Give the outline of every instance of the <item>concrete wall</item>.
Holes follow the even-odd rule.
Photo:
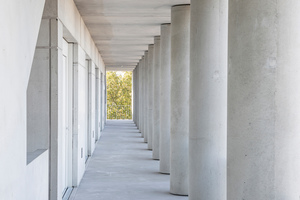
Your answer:
[[[72,64],[78,67],[77,82],[77,86],[81,86],[80,82],[87,84],[87,70],[84,65],[86,55],[92,60],[93,72],[95,68],[99,68],[99,72],[105,73],[105,67],[102,59],[73,1],[69,0],[52,0],[46,2],[42,0],[26,0],[20,1],[12,0],[1,2],[0,13],[1,36],[0,41],[0,90],[2,94],[0,100],[0,167],[0,199],[10,200],[15,199],[48,199],[50,194],[51,199],[61,199],[62,154],[63,143],[60,137],[64,128],[62,116],[63,103],[62,78],[62,43],[63,37],[70,42],[76,43],[77,49],[77,61]],[[78,185],[85,170],[85,160],[81,156],[81,148],[86,148],[84,141],[84,130],[87,131],[87,115],[80,116],[80,112],[87,113],[85,100],[79,99],[77,116],[78,124],[74,125],[74,140],[73,147],[76,146],[77,153],[73,158],[73,164],[78,164],[72,169],[74,175],[73,180],[74,186]],[[87,97],[86,88],[78,88],[74,95],[81,99],[81,93]],[[26,152],[36,152],[35,156],[27,165],[27,157]],[[49,180],[52,185],[51,194],[49,192]],[[95,110],[94,101],[91,108]],[[49,148],[49,137],[52,142]],[[44,5],[47,6],[43,15]],[[38,38],[39,30],[41,30],[39,40]],[[95,124],[90,130],[95,130]],[[96,114],[91,111],[92,117]],[[91,147],[91,154],[94,147]],[[93,118],[92,123],[96,123]],[[44,21],[41,23],[42,16]]]
[[[35,54],[28,85],[27,90],[27,152],[32,152],[38,149],[48,149],[49,138],[49,134],[50,126],[49,128],[50,116],[49,114],[50,110],[49,104],[50,102],[49,90],[50,86],[49,67],[48,56],[49,58],[49,49],[41,48],[37,48]],[[45,23],[41,23],[44,25]]]
[[[49,152],[45,150],[42,154],[27,166],[26,171],[26,200],[37,200],[48,199],[48,177],[49,169],[48,171],[49,157]],[[21,198],[24,199],[24,197]]]
[[[27,190],[26,173],[27,175],[26,154],[26,93],[29,77],[34,55],[40,24],[44,4],[44,0],[24,0],[20,1],[14,0],[9,1],[1,1],[0,12],[0,36],[0,90],[2,94],[0,98],[0,164],[1,168],[0,173],[0,199],[10,200],[11,199],[24,199]],[[36,180],[35,183],[44,186],[43,179],[35,179],[40,175],[33,173],[30,180]],[[40,194],[43,196],[48,194]]]
[[[97,48],[86,26],[83,21],[82,17],[81,17],[77,8],[73,0],[59,0],[58,3],[58,16],[67,30],[69,31],[70,36],[69,41],[75,40],[74,42],[78,43],[90,58],[95,65],[102,71],[100,72],[105,72],[105,66],[101,56],[99,53]],[[67,34],[64,34],[64,37],[67,37]]]
[[[95,92],[95,112],[95,134],[96,140],[98,140],[100,136],[101,126],[101,107],[101,98],[100,76],[99,69],[95,69]]]

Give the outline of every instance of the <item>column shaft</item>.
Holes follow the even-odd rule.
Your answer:
[[[137,99],[138,103],[137,108],[137,127],[139,130],[139,100],[140,102],[139,93],[139,88],[140,82],[139,78],[140,80],[139,73],[139,63],[138,63],[136,68],[137,70],[136,75],[137,73],[137,83],[138,81],[137,90]]]
[[[135,80],[134,84],[135,94],[134,99],[135,97],[134,104],[134,108],[135,112],[134,110],[135,116],[135,123],[137,126],[138,122],[138,88],[137,90],[138,84],[138,76],[137,74],[138,70],[136,66],[134,73],[135,75],[135,79],[133,80]]]
[[[159,149],[160,129],[160,36],[156,36],[154,39],[154,70],[153,74],[154,80],[154,86],[153,105],[153,136],[152,140],[153,146],[153,159],[159,159]]]
[[[140,62],[137,67],[137,73],[136,71],[137,77],[137,81],[138,83],[136,87],[137,87],[137,96],[136,94],[137,98],[137,106],[136,104],[137,110],[137,125],[140,124],[140,97],[139,99],[140,92],[139,87],[140,89],[140,83],[141,85],[139,76],[140,70]]]
[[[136,120],[136,124],[139,129],[138,124],[139,126],[140,117],[139,113],[140,113],[139,109],[140,105],[139,90],[140,84],[139,77],[140,63],[138,63],[136,70],[136,78],[137,82],[136,89],[136,98],[137,102],[136,107],[136,116],[137,114]]]
[[[171,128],[170,151],[171,149],[170,157],[171,164],[170,169],[170,192],[179,195],[188,195],[188,138],[189,116],[189,52],[190,44],[189,46],[190,30],[190,5],[172,6],[171,15],[171,91]]]
[[[160,79],[161,77],[160,104],[160,131],[161,129],[160,136],[160,172],[168,174],[170,173],[170,108],[171,77],[171,24],[165,24],[161,26],[161,74]]]
[[[142,111],[143,101],[142,96],[143,92],[142,87],[143,83],[143,79],[142,75],[143,69],[142,70],[143,57],[140,61],[139,66],[139,84],[140,82],[139,87],[139,103],[140,101],[139,108],[139,129],[143,137],[142,127],[143,121],[143,109]]]
[[[137,126],[138,122],[138,65],[135,69],[135,85],[134,83],[135,91],[135,99],[134,103],[135,115],[135,123]]]
[[[152,145],[153,127],[153,50],[154,46],[153,45],[149,45],[148,50],[148,66],[149,70],[148,79],[148,90],[149,94],[148,99],[148,112],[148,118],[149,122],[147,139],[148,143],[148,149],[152,150]]]
[[[229,0],[229,32],[228,51],[229,55],[228,92],[228,191],[227,198],[232,200],[243,199],[265,199],[280,200],[285,199],[298,200],[300,195],[300,145],[300,94],[299,90],[300,80],[300,55],[300,28],[299,24],[300,12],[300,1],[271,0],[237,1]]]
[[[148,83],[148,51],[145,52],[144,71],[144,83],[145,81],[144,88],[144,98],[145,96],[144,103],[144,118],[145,116],[144,125],[145,129],[144,134],[144,142],[147,142],[148,128],[149,124],[148,113],[149,106],[148,101],[149,90],[148,86],[149,87],[147,83]]]
[[[145,56],[143,56],[143,58],[141,62],[141,70],[142,68],[141,77],[141,97],[142,95],[141,102],[142,102],[141,109],[141,116],[142,120],[141,124],[142,130],[141,128],[142,137],[144,137],[145,131],[145,108],[144,110],[145,102],[145,72],[144,74],[145,68]]]
[[[132,92],[133,90],[132,97],[132,105],[133,103],[132,110],[133,108],[132,114],[132,118],[134,123],[136,123],[136,110],[135,108],[136,104],[135,100],[136,102],[136,96],[135,98],[136,92],[135,88],[136,82],[136,76],[135,71],[136,73],[136,67],[132,72]]]
[[[189,200],[203,199],[218,200],[226,200],[226,150],[227,122],[227,35],[228,13],[228,0],[191,0],[191,28],[190,71],[190,124],[189,129],[190,133],[189,138]]]

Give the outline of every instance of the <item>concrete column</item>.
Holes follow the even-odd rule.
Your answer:
[[[191,29],[190,68],[190,83],[189,144],[189,200],[207,199],[214,200],[226,200],[226,160],[227,115],[227,48],[228,0],[191,0]]]
[[[138,86],[139,88],[138,84],[139,86],[138,77],[138,64],[135,69],[135,124],[138,125],[138,117],[139,119],[138,111],[139,103],[138,99],[139,101],[138,94]]]
[[[137,102],[138,100],[137,109],[137,124],[139,124],[140,118],[139,112],[140,102],[139,95],[140,93],[139,88],[140,84],[139,75],[140,68],[138,64],[137,69],[137,83],[138,81],[137,90]]]
[[[138,127],[138,115],[137,110],[138,112],[137,105],[138,107],[137,102],[138,104],[137,98],[138,90],[137,92],[138,82],[138,78],[137,74],[138,70],[137,67],[138,69],[138,63],[134,70],[134,76],[135,76],[133,84],[134,86],[134,106],[133,110],[134,108],[133,114],[134,112],[134,121],[137,127]]]
[[[161,27],[161,74],[160,78],[161,82],[160,87],[160,148],[160,173],[170,174],[170,108],[171,76],[171,24],[162,24]]]
[[[143,109],[142,111],[143,105],[143,97],[142,99],[143,89],[142,87],[143,83],[143,79],[142,75],[143,69],[142,67],[143,63],[143,56],[141,60],[140,59],[139,68],[139,84],[140,82],[139,87],[139,103],[140,101],[139,108],[139,129],[143,137],[142,127],[143,121]]]
[[[160,36],[156,36],[155,38],[154,36],[154,64],[153,71],[154,69],[153,76],[154,89],[153,102],[153,137],[152,141],[153,145],[153,159],[159,160],[159,149],[160,129],[160,79]]]
[[[183,195],[188,195],[188,140],[189,118],[189,57],[190,47],[189,43],[190,33],[190,5],[179,5],[177,6],[173,6],[171,12],[171,65],[171,119],[170,156],[171,165],[170,166],[170,191],[172,194]]]
[[[140,127],[140,83],[141,85],[140,80],[140,61],[137,66],[137,70],[136,75],[138,84],[137,87],[137,97],[136,97],[138,102],[137,107],[137,128],[140,129],[139,125]]]
[[[151,150],[152,150],[152,145],[153,127],[153,57],[154,45],[150,44],[148,48],[148,69],[149,67],[148,76],[148,90],[149,94],[148,99],[148,112],[148,118],[149,122],[147,139],[148,145],[148,149]]]
[[[273,1],[269,0],[263,1],[255,0],[250,2],[244,1],[235,1],[229,0],[229,32],[228,51],[229,55],[228,92],[228,192],[227,198],[232,200],[247,199],[298,200],[300,196],[300,123],[300,94],[299,90],[300,80],[300,55],[300,28],[299,24],[300,12],[300,1],[287,1],[283,0]]]
[[[142,60],[142,137],[145,137],[145,122],[146,118],[145,113],[145,53],[144,56]]]
[[[132,110],[133,108],[132,113],[133,113],[132,118],[134,123],[136,123],[136,106],[135,108],[136,104],[136,83],[137,85],[136,80],[136,67],[132,72]]]
[[[147,142],[147,138],[149,122],[148,115],[148,94],[149,96],[148,87],[148,69],[148,51],[146,51],[145,54],[144,72],[144,83],[145,81],[144,88],[144,118],[145,116],[144,125],[145,129],[144,134],[144,142]]]
[[[132,73],[132,106],[133,104],[132,111],[132,119],[135,124],[135,111],[134,107],[135,103],[134,104],[135,99],[134,95],[135,97],[135,72],[134,74],[135,70],[133,70]]]

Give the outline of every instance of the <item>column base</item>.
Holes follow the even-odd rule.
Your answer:
[[[161,171],[158,173],[165,175],[170,175],[170,173],[168,172],[161,172]]]
[[[178,194],[171,192],[169,193],[176,196],[188,196],[188,194]]]

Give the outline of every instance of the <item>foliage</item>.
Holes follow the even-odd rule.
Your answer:
[[[132,101],[132,72],[108,72],[106,73],[107,85],[107,118],[110,119],[132,119],[132,105],[131,107]]]

